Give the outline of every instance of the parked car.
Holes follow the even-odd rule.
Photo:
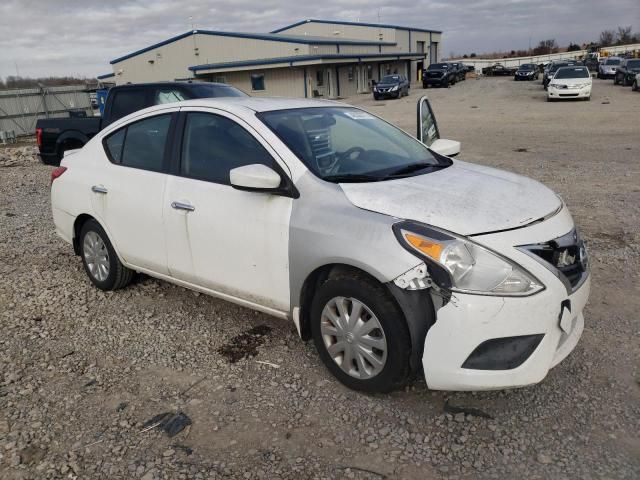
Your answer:
[[[409,94],[410,84],[407,78],[403,75],[393,74],[395,75],[385,75],[373,88],[373,95],[375,100],[379,100],[381,98],[401,98],[401,97]]]
[[[514,75],[517,68],[513,67],[506,67],[499,63],[493,65],[482,69],[482,74],[489,76],[509,76]]]
[[[640,79],[640,73],[636,74],[636,75],[632,85],[632,90],[635,91],[639,91]]]
[[[464,68],[466,73],[475,72],[475,67],[476,66],[472,65],[463,64],[463,68]]]
[[[602,60],[599,64],[597,78],[601,79],[612,78],[615,76],[616,69],[620,64],[622,58],[616,57],[609,57]]]
[[[518,81],[519,80],[537,80],[539,76],[538,66],[535,64],[521,64],[518,68],[514,75],[514,80]]]
[[[566,61],[554,61],[549,64],[543,76],[543,87],[546,91],[549,83],[551,79],[560,68],[564,67],[581,65],[581,62],[577,61]]]
[[[549,83],[547,91],[547,101],[553,101],[561,99],[578,99],[590,100],[592,85],[592,80],[590,72],[586,66],[572,66],[570,67],[562,67],[558,69]]]
[[[625,86],[630,86],[633,82],[637,73],[640,73],[640,59],[631,58],[621,59],[620,65],[617,67],[614,78],[614,84],[616,85],[621,84]]]
[[[457,74],[448,63],[438,63],[434,64],[431,64],[427,69],[423,71],[423,79],[422,77],[423,88],[429,88],[430,86],[447,87],[456,83],[457,79]]]
[[[51,202],[56,232],[74,247],[92,284],[104,291],[126,287],[137,271],[292,321],[302,339],[313,339],[321,359],[334,376],[350,388],[372,392],[400,389],[412,373],[423,369],[428,387],[435,389],[472,390],[523,386],[538,382],[575,347],[584,328],[583,311],[589,294],[590,278],[585,248],[565,203],[556,194],[538,182],[515,174],[447,158],[460,151],[460,143],[440,138],[433,111],[424,97],[418,105],[418,133],[423,143],[371,113],[348,105],[312,99],[249,98],[201,99],[147,108],[113,123],[91,139],[83,149],[64,156],[62,166],[52,171]]]
[[[189,82],[161,82],[163,83],[129,84],[111,88],[106,99],[103,117],[39,119],[36,123],[36,137],[40,158],[43,163],[50,165],[59,165],[61,159],[66,151],[80,148],[96,134],[111,123],[135,111],[154,105],[196,98],[203,98],[227,96],[247,96],[244,92],[232,86],[219,83]]]

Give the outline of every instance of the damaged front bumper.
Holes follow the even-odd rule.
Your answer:
[[[395,280],[395,285],[407,291],[416,290],[429,291],[434,299],[435,320],[426,333],[421,351],[424,374],[429,388],[444,390],[487,390],[525,386],[541,381],[552,367],[558,364],[575,348],[584,328],[583,312],[590,292],[590,278],[586,253],[567,208],[563,207],[559,213],[544,221],[515,230],[475,236],[474,241],[498,252],[520,265],[543,283],[544,290],[529,296],[492,296],[446,291],[437,287],[419,265]],[[558,254],[566,248],[580,248],[580,261],[584,268],[580,277],[571,282],[551,264],[532,253],[531,248],[535,246],[547,248],[550,243],[556,245]],[[566,261],[568,249],[561,258]]]
[[[567,296],[564,287],[549,289],[530,297],[517,298],[495,297],[453,293],[449,302],[437,312],[437,320],[427,333],[422,363],[427,384],[431,389],[452,390],[486,390],[524,386],[542,381],[550,369],[566,357],[576,345],[584,328],[583,310],[588,298],[590,287],[590,276],[579,289]]]

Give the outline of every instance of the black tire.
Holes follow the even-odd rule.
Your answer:
[[[384,393],[401,388],[406,384],[411,372],[409,362],[411,347],[410,335],[403,314],[391,295],[383,285],[363,274],[349,272],[328,279],[317,289],[311,307],[311,329],[314,342],[321,359],[329,371],[343,384],[352,389],[372,393]],[[365,305],[377,318],[382,328],[387,347],[386,361],[379,374],[367,379],[359,379],[345,372],[333,359],[327,350],[321,331],[321,323],[322,311],[329,301],[336,297],[343,297],[356,299]]]
[[[632,91],[638,91],[638,84],[637,80],[634,80],[633,84],[632,85]]]
[[[93,219],[85,221],[81,229],[78,242],[80,253],[85,271],[90,280],[97,288],[107,291],[115,290],[123,288],[132,282],[135,272],[124,266],[120,261],[106,233],[99,223]],[[108,254],[109,271],[105,279],[101,281],[92,274],[87,263],[85,252],[85,237],[91,232],[97,234],[103,242]]]
[[[423,83],[423,89],[428,89],[429,87],[430,86],[426,83]]]
[[[618,85],[619,81],[618,83],[618,77],[617,73],[614,77],[613,81],[614,85]]]
[[[379,95],[374,94],[374,100],[378,100],[380,99]]]
[[[631,84],[630,80],[629,82],[627,75],[623,76],[622,85],[625,86],[630,86]]]

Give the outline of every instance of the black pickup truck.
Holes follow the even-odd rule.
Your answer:
[[[59,165],[65,151],[80,148],[101,130],[111,123],[131,113],[154,105],[198,98],[227,97],[247,96],[244,92],[232,86],[220,83],[188,82],[161,82],[163,83],[131,84],[114,87],[110,89],[105,102],[103,117],[73,118],[55,118],[38,120],[36,124],[36,138],[42,162],[49,165]]]

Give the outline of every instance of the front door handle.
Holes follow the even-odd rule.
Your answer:
[[[108,191],[105,187],[96,185],[95,185],[91,187],[92,192],[97,193],[103,194],[107,194],[108,192]]]
[[[189,211],[191,212],[195,210],[194,206],[188,203],[185,203],[175,201],[171,203],[171,207],[178,210],[184,210]]]

